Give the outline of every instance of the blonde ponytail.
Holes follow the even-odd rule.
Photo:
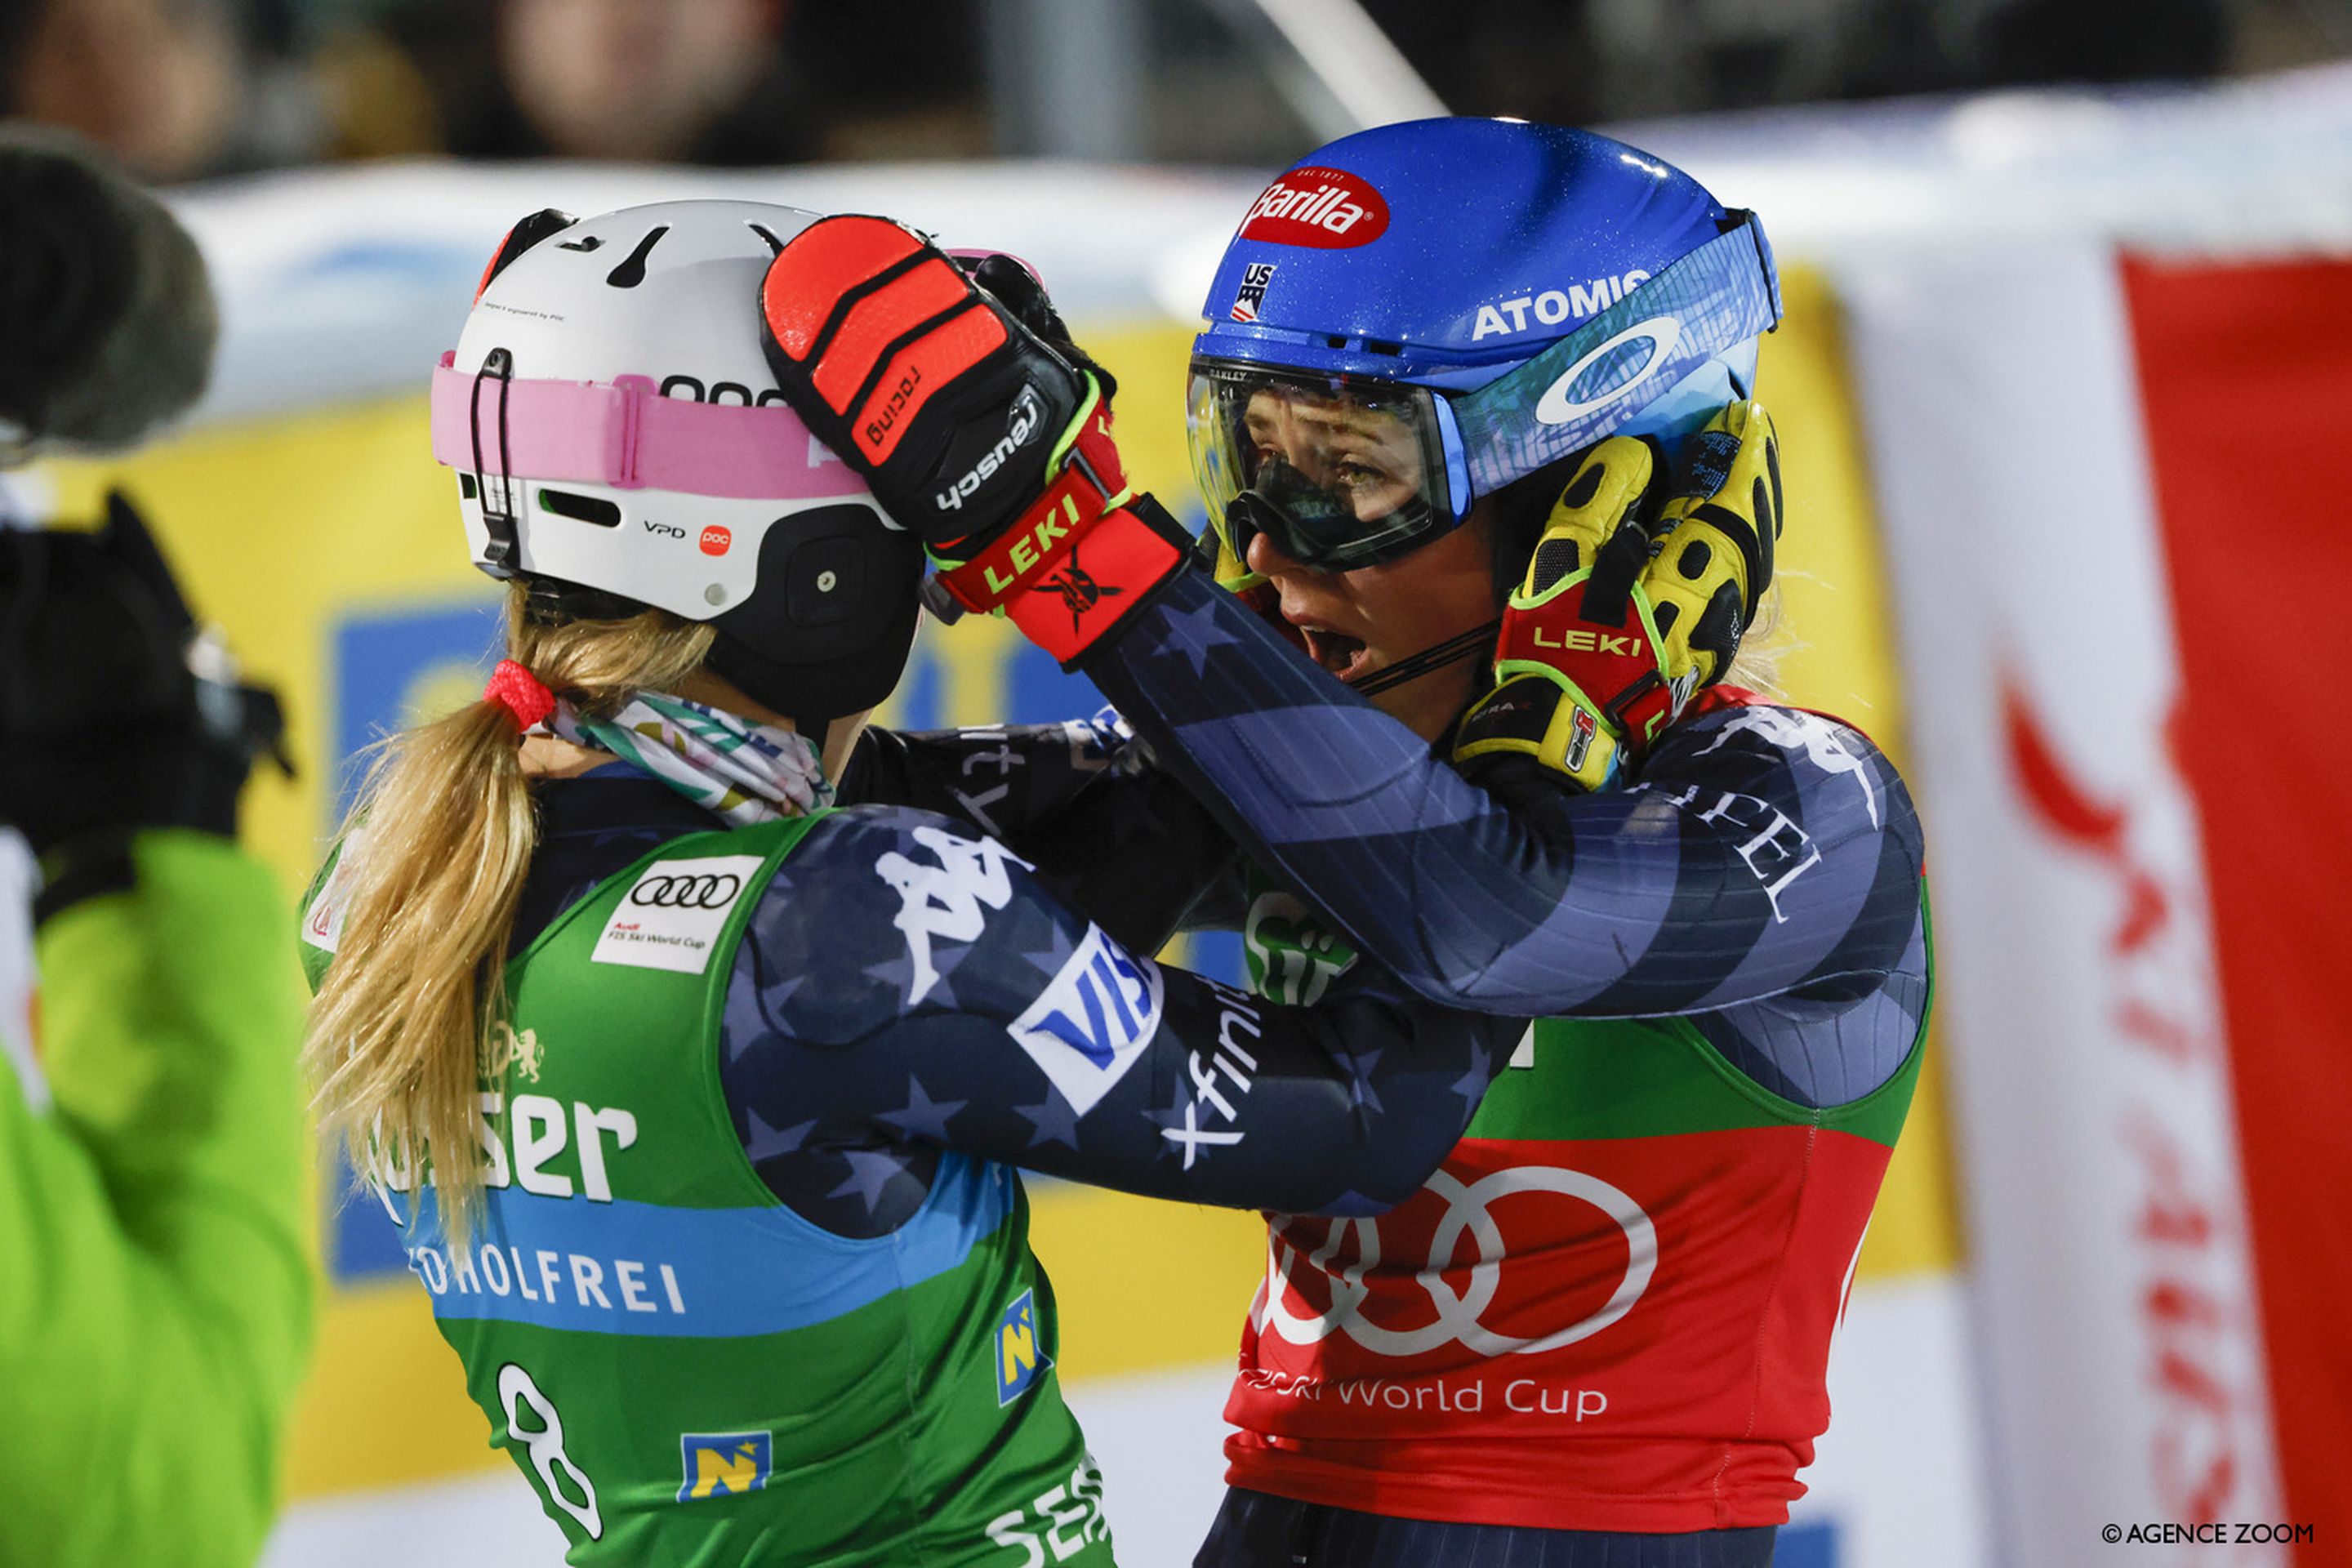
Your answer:
[[[479,1134],[481,1064],[507,1010],[503,974],[513,917],[536,846],[536,822],[512,718],[503,705],[485,700],[383,742],[362,794],[338,835],[351,889],[336,957],[312,1007],[305,1053],[325,1127],[342,1139],[357,1172],[408,1167],[422,1183],[427,1150],[449,1243],[461,1247],[481,1216],[485,1163]],[[513,585],[507,603],[508,655],[582,710],[607,717],[636,690],[672,689],[704,662],[712,629],[651,609],[627,620],[535,624],[524,615],[524,587]]]

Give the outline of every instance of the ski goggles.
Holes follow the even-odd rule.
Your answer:
[[[1262,533],[1281,554],[1316,571],[1345,571],[1395,560],[1457,526],[1468,507],[1469,490],[1450,408],[1426,387],[1202,358],[1193,362],[1188,402],[1188,427],[1196,476],[1213,526],[1236,563],[1245,562],[1250,542]]]
[[[1392,561],[1458,525],[1475,500],[1621,430],[1656,423],[1664,395],[1715,358],[1777,326],[1782,310],[1772,250],[1753,214],[1738,211],[1722,232],[1544,350],[1481,387],[1448,395],[1412,384],[1202,356],[1194,358],[1187,411],[1194,468],[1212,525],[1238,564],[1258,533],[1302,565],[1336,572]]]

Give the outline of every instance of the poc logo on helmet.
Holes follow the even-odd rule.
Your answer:
[[[1310,166],[1293,170],[1278,177],[1256,200],[1240,228],[1238,238],[1318,248],[1347,248],[1366,244],[1383,234],[1391,219],[1388,205],[1380,193],[1360,176],[1334,168]]]

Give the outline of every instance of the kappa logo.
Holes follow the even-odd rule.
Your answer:
[[[1626,327],[1577,359],[1559,374],[1542,395],[1534,412],[1538,422],[1550,426],[1565,425],[1624,399],[1672,360],[1683,331],[1677,318],[1661,315]],[[1617,351],[1636,341],[1647,342],[1649,353],[1630,374],[1624,374]],[[1588,378],[1602,383],[1597,389],[1584,385]]]
[[[939,864],[928,867],[895,850],[881,855],[874,865],[877,875],[900,895],[901,909],[892,921],[908,941],[912,970],[908,1005],[919,1003],[939,981],[932,944],[937,939],[969,943],[984,934],[987,910],[1003,910],[1012,900],[1012,887],[1007,865],[1034,868],[991,838],[967,839],[936,827],[925,826],[912,829],[914,841],[938,858]]]
[[[642,871],[610,916],[591,955],[592,962],[698,973],[706,970],[731,911],[740,900],[762,862],[761,857],[745,855],[656,861]]]
[[[1369,243],[1386,232],[1391,214],[1384,198],[1369,182],[1347,171],[1307,165],[1280,175],[1255,202],[1239,230],[1238,238],[1317,248],[1350,248]]]
[[[1081,1117],[1088,1113],[1131,1067],[1156,1033],[1161,1016],[1164,984],[1156,963],[1126,952],[1091,923],[1076,950],[1008,1030]]]
[[[766,1489],[772,1472],[772,1433],[769,1431],[716,1434],[681,1434],[681,1445],[684,1481],[677,1500],[681,1502],[723,1496],[738,1496]]]

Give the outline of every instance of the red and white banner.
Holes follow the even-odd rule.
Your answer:
[[[2306,716],[2352,563],[2352,532],[2328,484],[2352,432],[2352,265],[2253,268],[2133,265],[2100,244],[2046,244],[1920,258],[1851,275],[1844,295],[1902,626],[1917,785],[1929,820],[1943,1030],[1956,1087],[2002,1559],[2023,1564],[2093,1562],[2110,1529],[2211,1522],[2311,1525],[2299,1561],[2340,1561],[2352,1522],[2341,1479],[2352,1449],[2352,1392],[2342,1326],[2352,1258],[2341,1228],[2351,1160],[2352,1051],[2326,987],[2342,951],[2343,798],[2352,788],[2352,742]],[[2283,1562],[2285,1550],[2230,1532],[2222,1546],[2176,1544],[2179,1561]]]

